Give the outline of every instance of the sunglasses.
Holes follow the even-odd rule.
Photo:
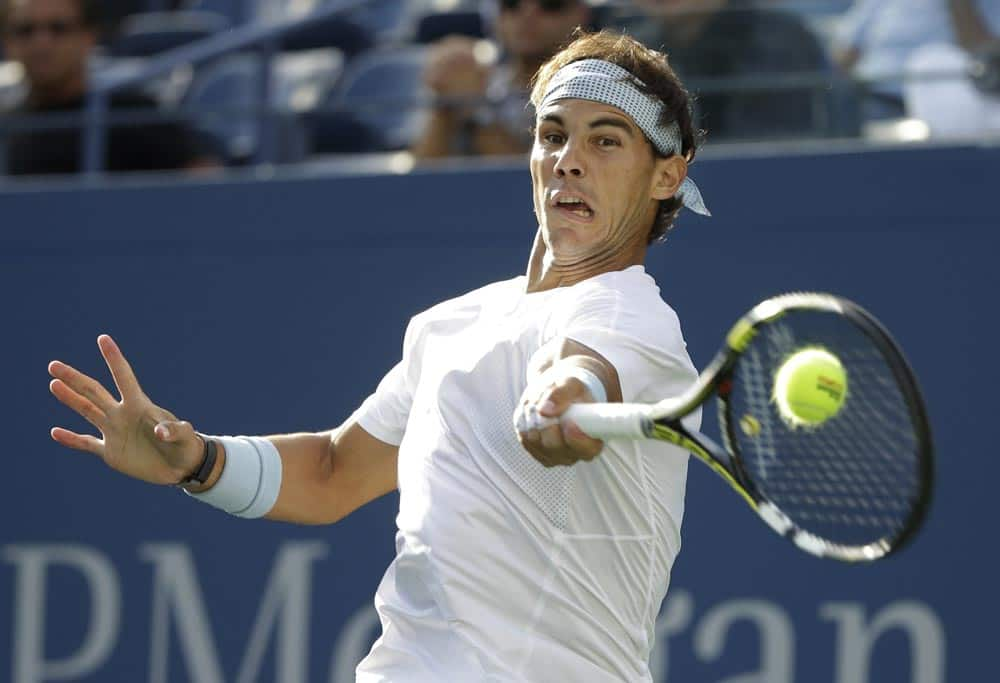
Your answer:
[[[576,4],[579,0],[533,0],[540,10],[545,13],[558,13]],[[503,9],[511,11],[516,10],[525,0],[501,0],[500,4]]]
[[[8,29],[8,34],[13,38],[20,40],[28,40],[38,33],[46,32],[53,37],[58,38],[63,37],[77,30],[80,26],[80,22],[76,21],[60,20],[54,20],[46,22],[24,22],[11,24]]]

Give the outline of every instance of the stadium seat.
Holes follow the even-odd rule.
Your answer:
[[[374,39],[367,29],[345,16],[338,15],[312,22],[300,29],[293,30],[285,36],[281,43],[282,51],[295,51],[325,48],[335,48],[343,52],[346,56],[351,57],[369,49],[374,45]]]
[[[176,106],[190,85],[192,72],[191,67],[178,67],[171,72],[142,82],[134,89],[151,97],[162,106],[169,107]],[[93,55],[90,61],[89,67],[91,75],[99,77],[113,74],[115,77],[132,75],[141,71],[148,62],[148,57],[113,57],[105,55]]]
[[[220,152],[230,163],[239,164],[251,160],[258,152],[258,115],[255,109],[258,86],[260,56],[241,54],[211,64],[197,74],[183,104],[201,129],[220,142]],[[305,157],[308,145],[306,130],[298,115],[314,107],[335,84],[343,65],[343,56],[335,50],[327,50],[279,56],[272,62],[273,85],[270,105],[273,109],[270,116],[274,127],[275,161],[281,163],[299,161]]]
[[[249,16],[249,12],[245,0],[184,0],[181,5],[182,10],[191,10],[212,12],[227,17],[233,25],[244,22]]]
[[[413,3],[406,0],[372,0],[360,7],[348,12],[347,16],[354,22],[363,27],[373,36],[378,43],[385,44],[397,41],[407,26],[410,13],[410,7]]]
[[[178,12],[161,12],[132,15],[123,22],[119,33],[109,46],[110,55],[118,57],[142,57],[151,56],[204,38],[230,27],[230,22],[228,18],[220,14],[202,11],[182,11]]]
[[[314,50],[283,54],[278,56],[275,62],[275,102],[278,107],[292,112],[301,113],[315,109],[326,95],[335,87],[343,71],[345,60],[344,54],[337,49],[323,48]]]
[[[311,117],[314,146],[314,151],[326,153],[340,153],[357,151],[394,151],[408,148],[420,132],[424,121],[422,75],[427,49],[422,46],[408,46],[401,48],[369,53],[359,57],[347,67],[338,88],[326,99],[322,108]],[[357,149],[359,136],[366,149]]]

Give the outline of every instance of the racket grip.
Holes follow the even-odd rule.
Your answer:
[[[562,415],[562,419],[569,419],[578,425],[587,435],[597,439],[616,438],[627,438],[636,439],[648,437],[652,428],[652,422],[648,415],[648,406],[640,404],[598,403],[589,403],[585,404],[574,404]]]

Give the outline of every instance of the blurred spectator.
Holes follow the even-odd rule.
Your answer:
[[[47,129],[18,129],[15,124],[6,141],[7,172],[12,175],[77,173],[80,169],[81,132],[79,120],[84,107],[88,81],[88,60],[98,38],[99,19],[95,3],[90,0],[0,0],[0,19],[7,56],[23,66],[27,89],[26,99],[5,114],[9,122],[22,123],[34,116],[61,119]],[[115,125],[109,129],[105,168],[114,171],[195,168],[212,165],[211,161],[199,152],[194,136],[179,124],[158,122],[135,125]],[[139,93],[118,93],[110,98],[109,109],[118,111],[137,110],[147,113],[157,107],[155,101]]]
[[[737,0],[637,0],[636,5],[645,14],[623,23],[622,28],[648,46],[666,52],[672,66],[696,93],[700,125],[706,129],[713,140],[786,137],[821,132],[817,119],[826,102],[821,88],[810,84],[790,86],[779,82],[782,76],[800,75],[807,80],[829,71],[829,61],[818,39],[798,16],[778,9],[748,6]]]
[[[101,32],[105,38],[112,38],[117,32],[126,17],[149,10],[150,6],[147,0],[99,0]],[[176,3],[166,2],[159,6],[165,9],[174,9]]]
[[[424,76],[425,84],[438,99],[422,135],[411,151],[417,156],[425,158],[455,155],[487,155],[524,153],[530,148],[533,117],[528,105],[528,85],[533,74],[568,38],[576,27],[589,25],[590,9],[585,0],[500,0],[494,19],[494,28],[500,54],[487,43],[460,36],[450,36],[432,46]]]
[[[949,45],[964,52],[976,52],[995,40],[1000,30],[1000,0],[857,0],[844,17],[836,38],[836,59],[841,68],[866,82],[864,111],[865,117],[872,120],[904,117],[903,78],[908,62],[921,47]],[[939,70],[956,67],[955,49],[950,57],[942,59]],[[941,80],[941,73],[934,75],[932,67],[927,77]]]

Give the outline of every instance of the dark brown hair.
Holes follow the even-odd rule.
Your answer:
[[[640,83],[634,83],[640,90],[664,103],[660,124],[667,127],[676,121],[680,129],[682,146],[681,154],[690,164],[694,159],[703,134],[694,128],[692,98],[670,65],[666,55],[650,49],[628,36],[605,30],[591,34],[579,29],[572,35],[573,41],[542,65],[532,80],[531,102],[537,109],[547,90],[548,83],[557,71],[568,64],[585,59],[598,59],[612,63],[630,72]],[[677,195],[661,202],[647,242],[662,241],[671,229],[684,201]],[[664,157],[651,143],[651,148],[656,156]]]

